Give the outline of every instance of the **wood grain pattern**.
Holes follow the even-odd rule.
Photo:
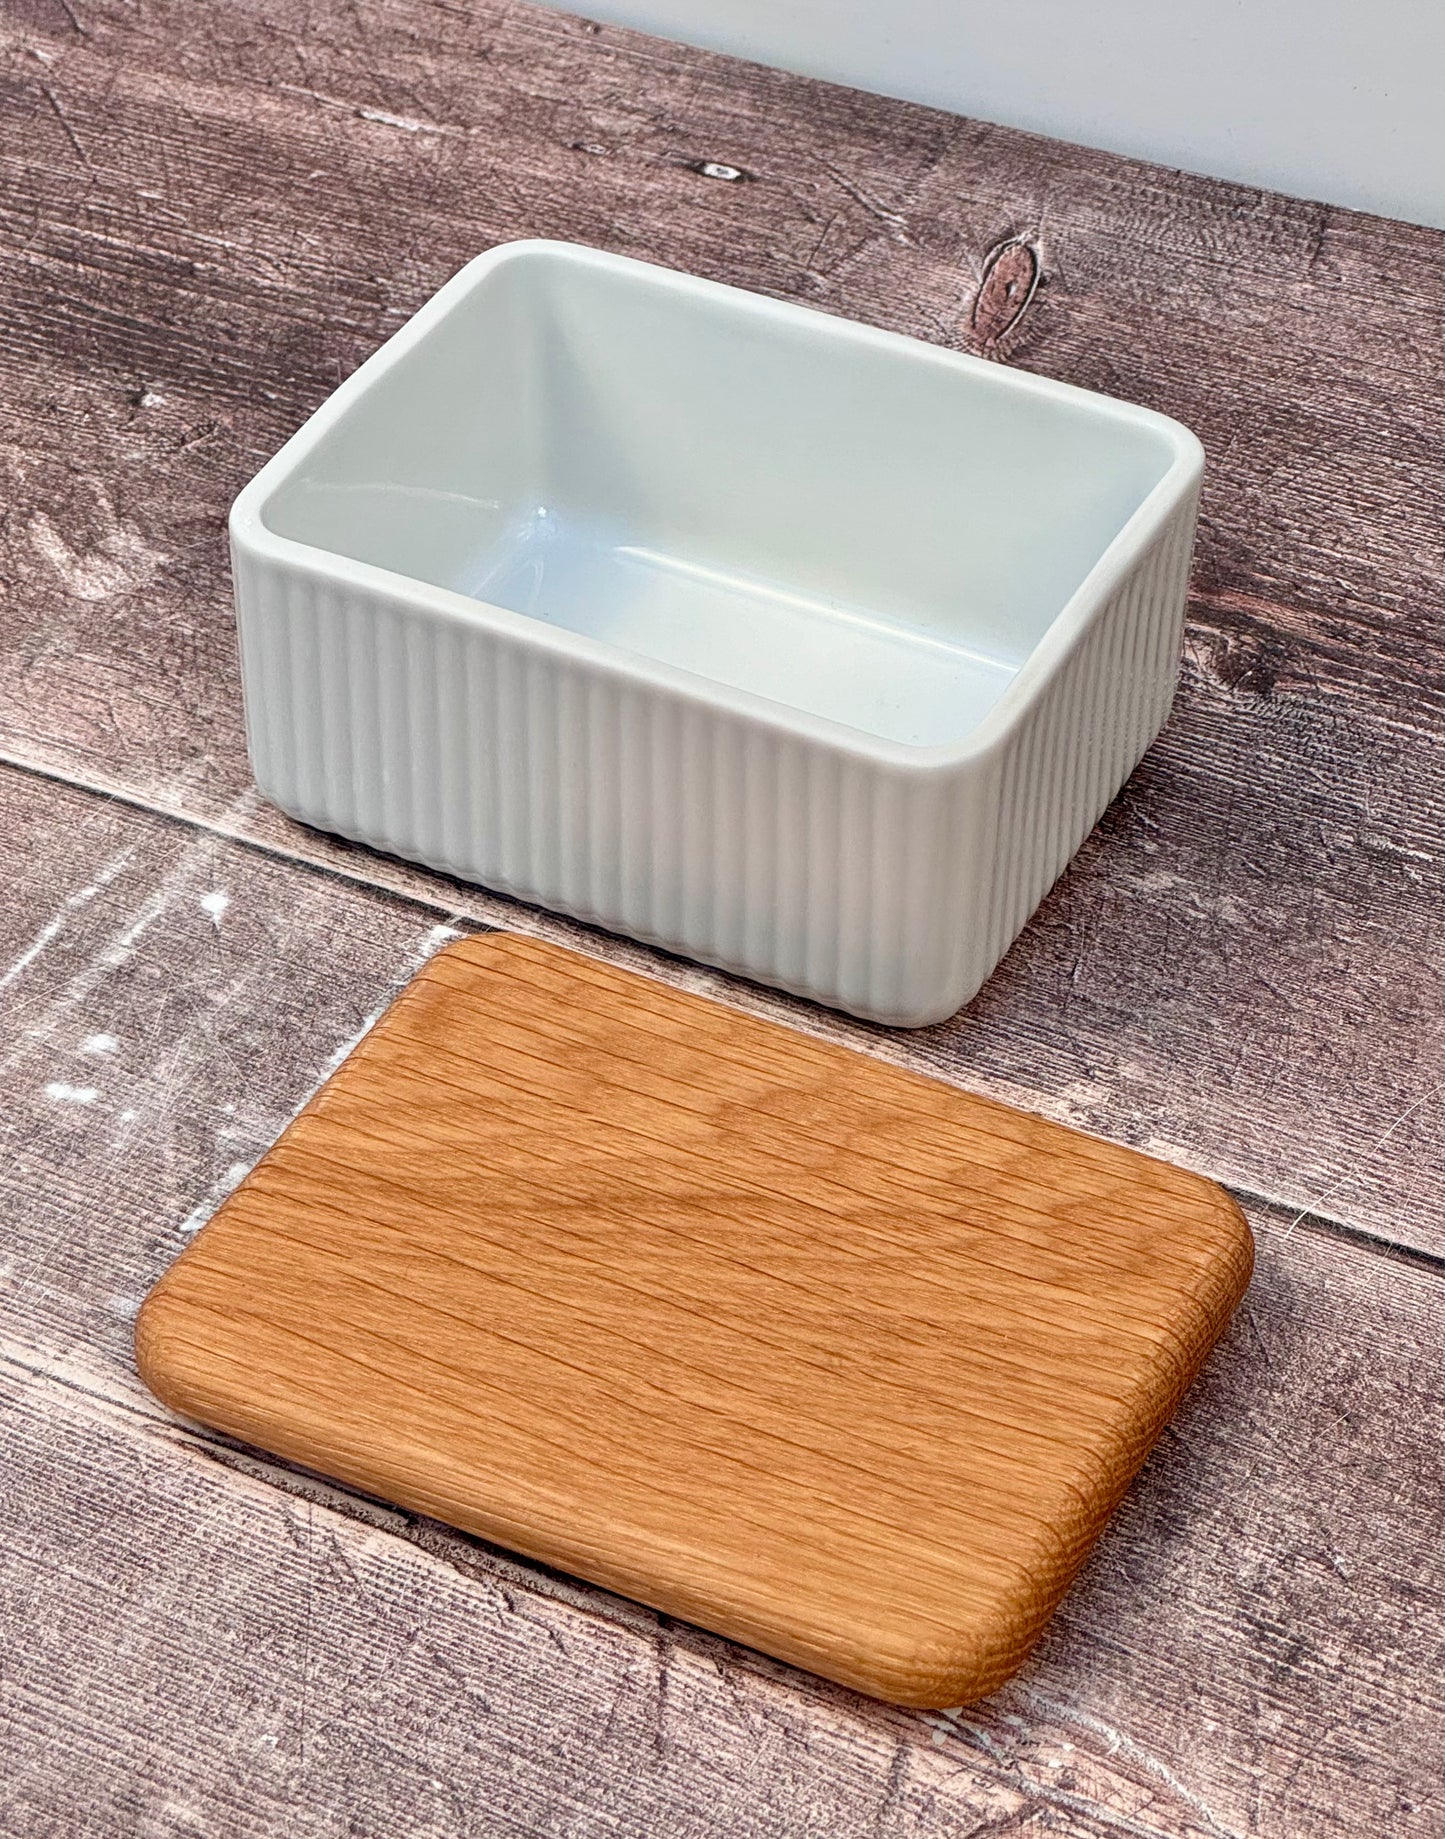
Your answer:
[[[955,1707],[994,1690],[1016,1671],[1219,1334],[1249,1279],[1253,1244],[1236,1204],[1199,1178],[536,942],[496,936],[454,944],[426,966],[156,1287],[137,1320],[137,1361],[150,1388],[189,1417],[881,1697],[912,1706]]]
[[[0,1244],[0,1474],[0,1832],[35,1839],[415,1832],[424,1839],[573,1829],[777,1839],[1016,1833],[1433,1839],[1441,1820],[1439,1268],[1250,1204],[1260,1261],[1246,1300],[1025,1667],[999,1694],[956,1718],[891,1710],[417,1517],[391,1510],[170,1418],[135,1377],[131,1348],[135,1304],[437,941],[429,911],[34,775],[0,770]]]
[[[0,752],[32,772],[0,775],[0,980],[0,1018],[4,1327],[14,1406],[1,1424],[0,1830],[35,1839],[207,1833],[890,1834],[1434,1835],[1439,1832],[1438,1265],[1370,1250],[1381,1239],[1440,1249],[1440,919],[1441,239],[1436,233],[1209,181],[732,63],[516,4],[244,0],[220,10],[158,0],[0,0]],[[255,802],[242,748],[222,522],[230,493],[326,393],[460,262],[500,235],[568,234],[1114,391],[1189,421],[1209,452],[1182,690],[1171,725],[979,1001],[952,1025],[903,1044],[302,831]],[[537,930],[1203,1170],[1245,1195],[1262,1255],[1247,1303],[1020,1677],[961,1721],[889,1712],[403,1516],[161,1424],[128,1370],[128,1308],[454,913]],[[1028,249],[1040,267],[1023,313],[1006,314]],[[197,830],[147,818],[126,800],[182,814]],[[222,889],[233,898],[218,926],[197,901]],[[329,863],[330,881],[276,858]]]
[[[1439,235],[1191,177],[729,62],[522,6],[255,0],[202,14],[173,0],[36,0],[0,26],[0,378],[9,416],[0,454],[0,752],[470,914],[575,940],[586,934],[293,826],[248,798],[222,525],[228,497],[339,379],[462,261],[501,236],[576,236],[1112,391],[1178,415],[1205,439],[1208,465],[1183,688],[1172,724],[978,1004],[904,1051],[857,1029],[837,1036],[1199,1169],[1240,1189],[1398,1242],[1443,1250],[1439,1085],[1441,669],[1434,626],[1441,576]],[[818,1028],[831,1022],[732,986],[735,999]],[[626,960],[686,981],[691,974],[645,953]]]

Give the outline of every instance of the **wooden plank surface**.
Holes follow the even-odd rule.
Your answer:
[[[1441,239],[1433,233],[1205,181],[790,78],[515,4],[4,0],[0,42],[0,752],[24,769],[0,783],[0,947],[6,1404],[0,1497],[0,1833],[383,1832],[1344,1834],[1438,1832],[1439,937]],[[1204,438],[1209,460],[1181,695],[1172,724],[975,1006],[948,1026],[910,1037],[867,1030],[299,830],[256,800],[244,762],[222,530],[229,495],[332,386],[458,264],[501,236],[571,235],[1110,390],[1179,415]],[[129,1366],[129,1312],[147,1285],[458,914],[533,929],[1225,1178],[1245,1196],[1262,1252],[1251,1297],[1023,1676],[964,1720],[896,1714],[171,1425],[148,1407]]]
[[[1259,1270],[1240,1313],[1024,1672],[1000,1696],[956,1718],[893,1711],[646,1612],[178,1425],[147,1397],[131,1365],[131,1315],[147,1287],[439,938],[428,911],[27,774],[0,774],[0,963],[6,1103],[0,1189],[5,1248],[0,1577],[0,1831],[8,1835],[461,1833],[790,1834],[1040,1833],[1162,1835],[1428,1835],[1438,1830],[1440,1556],[1432,1508],[1439,1484],[1436,1267],[1255,1206]]]
[[[495,933],[453,943],[424,967],[149,1294],[136,1324],[137,1367],[152,1390],[181,1415],[884,1699],[913,1707],[956,1708],[993,1692],[1018,1669],[1222,1331],[1250,1278],[1253,1245],[1236,1204],[1212,1182],[541,942]]]
[[[1443,1249],[1439,1069],[1440,666],[1433,625],[1441,575],[1439,235],[1177,174],[764,71],[526,7],[245,0],[204,16],[174,0],[36,0],[9,15],[0,92],[0,382],[8,407],[0,552],[0,750],[29,763],[486,918],[575,938],[582,933],[302,830],[249,798],[221,523],[229,496],[346,372],[465,259],[499,238],[534,233],[582,238],[1103,388],[1176,414],[1202,435],[1209,461],[1180,703],[1165,734],[981,998],[953,1023],[906,1042],[730,985],[734,998],[1197,1168],[1252,1193],[1398,1242]],[[625,958],[695,983],[651,954]]]

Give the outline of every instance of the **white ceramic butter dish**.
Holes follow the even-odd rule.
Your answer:
[[[1175,684],[1202,451],[1189,431],[1154,412],[795,306],[573,245],[523,241],[496,248],[467,266],[330,398],[239,496],[230,519],[249,743],[260,788],[298,819],[878,1021],[914,1026],[947,1017],[979,988],[1161,727]]]

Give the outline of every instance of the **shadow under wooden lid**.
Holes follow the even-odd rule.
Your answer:
[[[230,1197],[148,1297],[136,1326],[141,1375],[168,1405],[227,1433],[883,1698],[917,1706],[954,1706],[995,1689],[1023,1660],[1248,1284],[1253,1246],[1240,1210],[1215,1185],[1156,1161],[588,959],[512,935],[488,934],[451,946],[423,970]]]

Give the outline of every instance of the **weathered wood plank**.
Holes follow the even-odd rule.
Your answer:
[[[7,1466],[16,1484],[0,1566],[0,1601],[7,1619],[7,1692],[0,1706],[0,1825],[29,1839],[110,1839],[115,1832],[292,1835],[352,1832],[442,1836],[572,1832],[750,1839],[755,1835],[1069,1832],[1076,1835],[1207,1833],[1180,1798],[1154,1783],[1120,1785],[1145,1817],[1112,1816],[1092,1799],[1096,1774],[1049,1738],[1025,1767],[993,1762],[942,1724],[897,1730],[883,1717],[700,1643],[688,1631],[531,1590],[483,1550],[453,1551],[448,1537],[339,1499],[294,1479],[295,1493],[217,1466],[206,1444],[0,1362]]]
[[[16,758],[441,903],[422,911],[31,780],[0,794],[7,1329],[20,1373],[5,1430],[7,1529],[1,1826],[24,1832],[415,1831],[1421,1833],[1437,1829],[1432,1272],[1290,1222],[1306,1204],[1384,1235],[1435,1243],[1433,895],[1438,884],[1438,237],[1158,171],[515,7],[125,4],[119,0],[10,0],[0,32],[0,745]],[[229,494],[330,387],[460,261],[497,237],[546,232],[629,250],[1150,401],[1198,427],[1211,457],[1184,690],[1174,724],[979,1003],[952,1027],[909,1038],[871,1033],[298,830],[255,803],[242,754],[221,527]],[[130,1375],[127,1315],[139,1293],[430,943],[449,906],[537,928],[1188,1162],[1288,1204],[1255,1214],[1263,1257],[1246,1313],[1139,1483],[1029,1674],[967,1723],[904,1720],[618,1604],[177,1431],[152,1414]]]
[[[1434,234],[1116,160],[519,7],[241,5],[200,14],[171,1],[38,0],[10,15],[0,85],[0,384],[7,402],[0,551],[0,748],[14,758],[251,835],[477,915],[569,934],[510,905],[304,832],[248,798],[222,532],[232,491],[348,369],[466,257],[501,236],[548,232],[628,250],[1113,390],[1180,415],[1204,435],[1210,462],[1183,691],[1173,724],[982,998],[958,1022],[912,1041],[881,1037],[732,985],[734,996],[1125,1141],[1155,1147],[1244,1188],[1413,1244],[1439,1246],[1438,1064],[1439,660],[1431,625],[1441,571],[1438,467],[1440,241]],[[1000,260],[1032,278],[1012,299],[997,283]]]
[[[4,773],[0,834],[0,1062],[6,1093],[0,1187],[6,1363],[0,1551],[0,1829],[43,1839],[129,1831],[713,1834],[996,1832],[1162,1835],[1428,1835],[1438,1827],[1440,1556],[1436,1545],[1438,1268],[1254,1208],[1260,1271],[1239,1316],[1026,1671],[1001,1697],[953,1719],[892,1712],[748,1654],[176,1426],[143,1393],[131,1365],[130,1318],[139,1296],[436,939],[429,911],[27,774]]]

